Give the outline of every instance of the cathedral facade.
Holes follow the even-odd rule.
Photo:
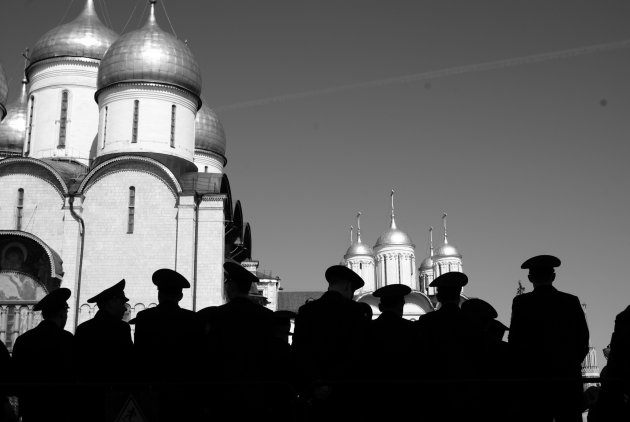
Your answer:
[[[251,227],[244,219],[240,201],[233,204],[229,181],[224,171],[227,162],[225,133],[217,116],[202,100],[202,84],[200,68],[187,44],[158,27],[153,0],[148,18],[142,27],[120,36],[100,22],[92,0],[87,0],[83,11],[75,20],[47,31],[29,52],[19,96],[7,106],[8,86],[0,68],[0,324],[0,338],[10,349],[16,337],[37,324],[40,316],[32,311],[33,305],[51,290],[63,285],[72,291],[66,329],[71,331],[97,311],[86,300],[123,278],[127,281],[126,295],[130,298],[127,319],[157,302],[157,294],[150,275],[159,268],[172,268],[188,278],[192,287],[184,292],[183,307],[194,310],[223,303],[223,264],[226,259],[236,260],[255,273],[259,263],[251,259],[252,244]],[[264,276],[264,294],[276,304],[279,279]]]

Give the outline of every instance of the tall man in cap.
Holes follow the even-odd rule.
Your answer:
[[[268,367],[260,363],[270,361],[270,350],[273,333],[273,312],[250,297],[250,289],[257,284],[258,278],[251,272],[235,261],[224,262],[224,291],[227,303],[217,307],[210,314],[209,332],[205,342],[210,358],[204,361],[208,362],[207,373],[223,381],[236,382],[236,386],[231,385],[223,390],[221,406],[232,409],[234,417],[240,420],[259,418],[264,419],[269,415],[260,413],[265,407],[265,394],[277,393],[268,389],[262,390],[257,383],[267,380]],[[271,394],[267,399],[273,401]],[[208,313],[203,310],[198,314]]]
[[[32,384],[19,394],[19,408],[23,422],[44,421],[69,421],[73,412],[68,390],[60,387],[56,383],[68,383],[74,380],[72,371],[73,353],[73,335],[64,329],[67,319],[68,306],[67,301],[72,293],[66,288],[58,288],[47,295],[32,309],[36,311],[41,311],[43,320],[38,326],[26,332],[17,338],[13,350],[13,359],[14,367],[19,368],[23,381]]]
[[[431,282],[430,287],[435,287],[440,305],[436,311],[425,314],[416,322],[416,337],[420,354],[429,362],[422,376],[439,382],[426,391],[428,401],[435,404],[429,408],[429,420],[454,421],[475,414],[474,402],[469,385],[460,381],[476,377],[474,357],[478,352],[480,343],[471,324],[462,313],[459,305],[462,289],[468,282],[468,277],[460,272],[449,272],[441,275]]]
[[[363,360],[362,371],[370,381],[376,380],[379,384],[373,385],[366,384],[368,390],[364,391],[368,396],[371,391],[380,391],[380,400],[366,409],[374,420],[402,420],[408,411],[407,403],[411,397],[407,393],[410,389],[410,385],[403,382],[413,380],[413,370],[410,366],[407,357],[412,357],[422,362],[422,358],[413,352],[412,342],[413,336],[413,323],[403,318],[405,296],[411,292],[411,288],[402,284],[393,284],[378,288],[372,295],[380,299],[378,307],[381,313],[376,319],[369,321],[361,347]]]
[[[83,323],[78,326],[75,333],[75,353],[77,360],[77,374],[80,381],[87,384],[84,390],[85,394],[81,404],[82,418],[94,420],[105,420],[106,412],[105,392],[108,387],[107,383],[121,383],[129,380],[133,371],[133,344],[129,324],[122,319],[126,311],[126,304],[129,299],[124,295],[125,281],[124,279],[89,299],[87,303],[96,303],[98,310],[94,318]]]
[[[164,389],[160,399],[160,415],[167,420],[186,419],[187,415],[183,412],[190,410],[190,403],[187,402],[188,392],[185,387],[176,384],[195,382],[200,358],[199,353],[201,330],[195,312],[178,307],[183,295],[183,289],[190,288],[190,283],[182,275],[171,269],[160,269],[153,273],[152,280],[158,289],[158,306],[138,312],[135,319],[135,352],[137,361],[144,376],[147,380],[161,384]]]
[[[582,386],[580,382],[581,372],[581,363],[588,352],[589,333],[584,313],[577,297],[557,290],[551,285],[555,279],[555,268],[560,266],[560,259],[549,255],[540,255],[529,259],[522,264],[521,268],[530,270],[528,277],[535,289],[531,292],[516,296],[513,300],[509,344],[514,360],[515,368],[520,376],[534,380],[524,385],[527,395],[535,397],[522,405],[521,413],[526,420],[566,422],[581,421],[581,411]]]
[[[328,290],[318,299],[307,303],[300,307],[295,322],[293,344],[302,384],[301,388],[316,401],[320,401],[323,412],[337,412],[343,404],[336,401],[342,397],[349,397],[341,392],[329,394],[331,388],[324,381],[346,380],[352,377],[354,367],[361,353],[360,346],[367,323],[362,307],[352,300],[355,291],[365,284],[358,274],[343,265],[335,265],[326,270],[325,277],[329,284]],[[328,406],[323,399],[328,399]]]

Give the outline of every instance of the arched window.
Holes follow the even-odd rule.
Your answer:
[[[29,116],[28,125],[27,141],[25,155],[28,156],[30,149],[31,138],[33,122],[33,116],[35,97],[32,95],[30,98]]]
[[[204,166],[204,172],[207,173],[208,173],[208,166]]]
[[[127,233],[132,234],[134,230],[134,226],[135,204],[135,187],[131,186],[129,189],[129,195],[128,218],[128,229]]]
[[[106,106],[104,112],[103,132],[103,141],[102,148],[105,148],[106,142],[107,131],[108,115],[108,106]]]
[[[170,147],[175,147],[175,129],[176,109],[176,105],[172,105],[171,112],[171,122],[170,143]]]
[[[18,191],[17,209],[16,218],[16,229],[18,230],[22,230],[23,211],[24,193],[24,189],[20,188]]]
[[[131,142],[136,144],[138,137],[138,131],[139,109],[139,100],[135,100],[134,102],[133,121],[132,134],[132,138]]]
[[[67,119],[68,115],[68,97],[69,93],[68,90],[63,90],[61,98],[61,109],[59,123],[59,135],[58,148],[65,148],[66,142]]]

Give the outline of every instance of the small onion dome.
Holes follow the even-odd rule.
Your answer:
[[[433,267],[433,261],[432,257],[426,257],[421,263],[420,268],[421,270],[425,270],[432,269]]]
[[[20,95],[15,101],[8,105],[6,118],[0,124],[0,152],[12,154],[22,154],[26,131],[27,98],[26,89],[26,80],[22,80],[22,90]]]
[[[49,31],[36,42],[29,58],[31,65],[42,60],[58,57],[76,57],[96,59],[102,59],[106,51],[118,37],[114,31],[106,27],[99,19],[94,8],[93,0],[87,0],[84,10],[77,18],[70,22],[57,27]]]
[[[371,247],[363,243],[359,242],[354,242],[348,249],[345,255],[344,254],[344,259],[347,259],[358,256],[368,256],[372,257],[374,253]]]
[[[462,256],[459,252],[452,244],[446,243],[437,248],[435,252],[435,256],[440,258],[449,257],[461,258]]]
[[[0,121],[7,115],[6,105],[8,94],[8,86],[5,73],[3,68],[0,63]]]
[[[195,121],[195,149],[213,152],[225,157],[226,147],[226,137],[223,126],[215,112],[203,103],[202,106],[197,113]]]
[[[174,86],[185,90],[200,98],[202,80],[199,66],[188,46],[177,38],[161,29],[156,20],[154,10],[154,2],[152,1],[150,14],[147,23],[141,28],[123,35],[108,49],[99,67],[97,82],[97,90],[101,90],[115,84],[122,83],[154,83]]]

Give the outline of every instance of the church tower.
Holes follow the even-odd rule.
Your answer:
[[[196,114],[195,125],[195,139],[194,162],[197,167],[199,172],[210,173],[217,173],[222,174],[227,161],[225,156],[226,150],[226,137],[224,129],[216,113],[212,110],[204,103]]]
[[[416,264],[414,251],[415,247],[408,235],[398,228],[395,220],[394,205],[394,189],[391,192],[391,214],[390,227],[378,238],[374,247],[376,266],[376,289],[391,284],[404,284],[408,286],[413,290],[418,290],[416,275]]]
[[[96,164],[121,155],[140,155],[152,158],[167,166],[175,175],[198,170],[194,164],[195,138],[195,118],[201,106],[201,75],[199,67],[189,47],[183,42],[160,28],[155,17],[155,0],[151,0],[148,20],[142,28],[122,35],[107,51],[101,63],[98,73],[96,97],[100,114]]]
[[[27,125],[24,155],[33,158],[62,158],[78,162],[87,166],[94,157],[98,118],[98,107],[94,100],[99,66],[105,53],[118,36],[115,32],[103,25],[99,19],[94,8],[93,0],[86,0],[84,9],[75,20],[52,29],[37,41],[29,57],[30,63],[25,73],[29,82]]]
[[[364,280],[365,284],[362,288],[355,292],[355,296],[367,292],[371,292],[375,290],[375,266],[374,253],[371,247],[361,241],[360,217],[362,212],[357,213],[357,240],[353,242],[353,227],[350,228],[350,246],[344,256],[345,265],[359,275]]]
[[[23,152],[26,129],[27,97],[27,80],[25,74],[21,82],[21,90],[17,98],[6,107],[6,117],[0,124],[0,158],[13,157],[18,157],[22,156]],[[0,99],[0,109],[3,107]],[[0,80],[0,85],[3,83]]]
[[[429,232],[429,254],[422,262],[419,269],[419,290],[423,293],[430,295],[435,295],[435,288],[428,286],[433,281],[434,277],[433,260],[434,253],[433,242],[433,227],[430,227]]]
[[[442,217],[443,223],[443,244],[436,249],[433,259],[433,274],[435,278],[447,272],[463,272],[462,265],[462,256],[455,247],[455,246],[449,243],[446,226],[446,220],[447,214],[444,212]]]

